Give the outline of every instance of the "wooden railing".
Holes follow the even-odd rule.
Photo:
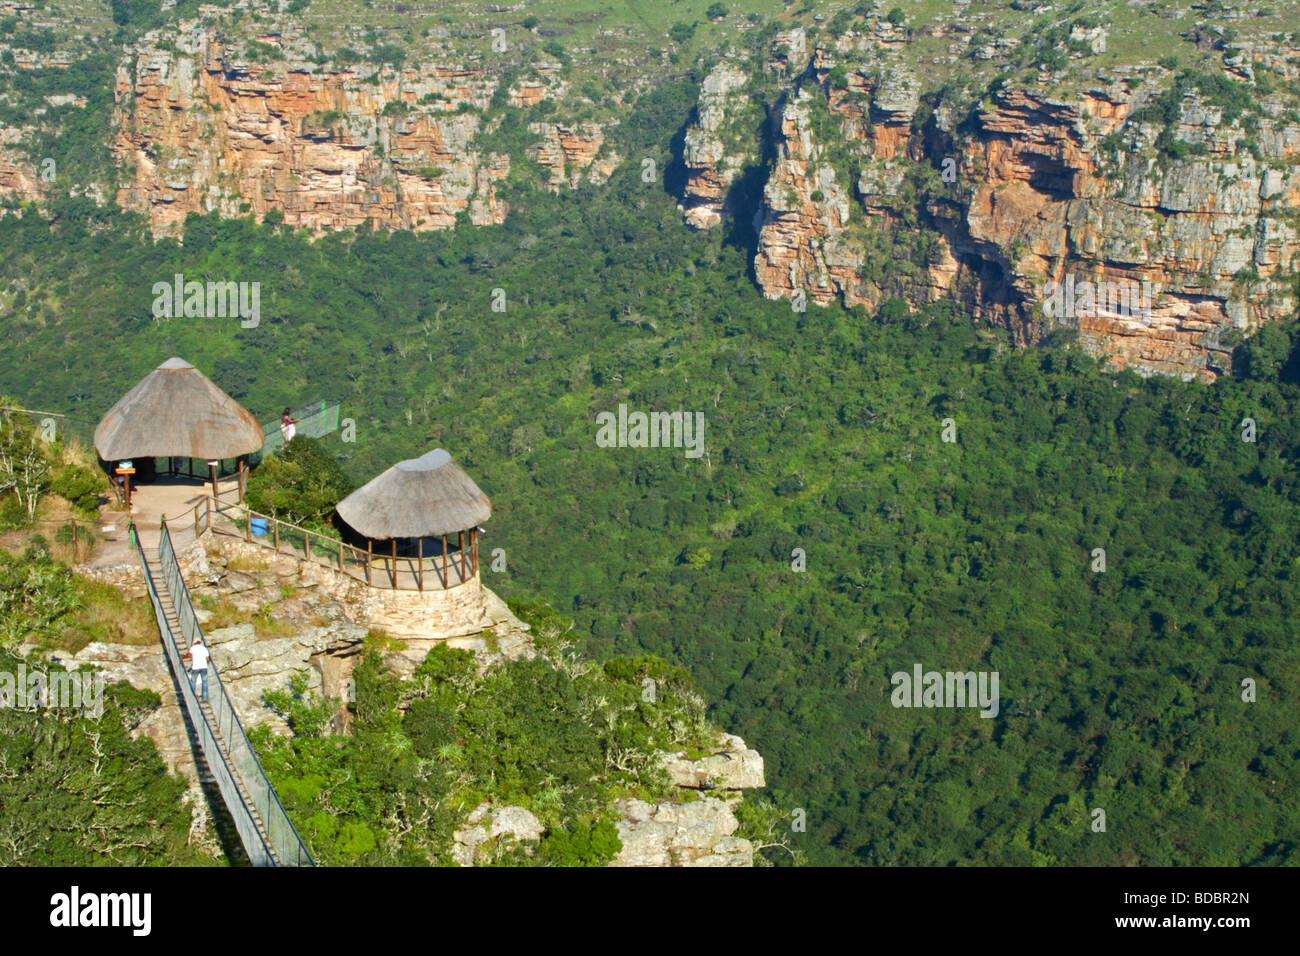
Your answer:
[[[470,530],[467,543],[465,532],[458,532],[456,550],[451,553],[447,535],[442,536],[441,553],[424,556],[422,539],[415,555],[397,552],[396,541],[391,542],[391,551],[374,551],[372,545],[364,550],[334,537],[259,513],[242,503],[230,504],[206,496],[193,507],[193,531],[195,539],[208,531],[239,537],[279,554],[331,568],[376,588],[420,591],[449,589],[468,582],[478,574],[478,538],[476,530]],[[264,531],[254,533],[254,521],[265,522]]]

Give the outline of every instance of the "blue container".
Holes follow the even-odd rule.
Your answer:
[[[268,529],[268,523],[266,518],[258,517],[253,517],[250,521],[250,525],[251,533],[256,536],[265,536]]]

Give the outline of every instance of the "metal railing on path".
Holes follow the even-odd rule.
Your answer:
[[[130,534],[142,566],[149,596],[153,605],[164,651],[193,735],[223,798],[253,866],[315,866],[313,859],[285,811],[250,742],[215,665],[209,661],[207,697],[201,701],[180,658],[203,636],[179,567],[165,520],[161,528],[156,567],[152,567],[133,525]]]

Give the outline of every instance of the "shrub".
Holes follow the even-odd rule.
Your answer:
[[[71,464],[57,472],[51,484],[51,490],[66,499],[77,509],[83,512],[92,513],[97,510],[99,502],[99,493],[108,491],[108,481],[102,473],[81,465]]]
[[[353,490],[353,485],[337,462],[325,450],[320,441],[302,436],[297,436],[278,453],[266,459],[253,471],[248,483],[247,500],[250,508],[291,522],[320,528],[326,525],[337,502]]]

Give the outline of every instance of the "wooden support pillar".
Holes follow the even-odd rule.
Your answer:
[[[478,550],[478,536],[477,529],[471,529],[470,534],[471,549],[472,569],[475,576],[479,575]]]
[[[424,590],[423,579],[423,556],[422,551],[423,537],[417,538],[417,583],[418,589],[422,594]]]
[[[397,567],[396,540],[394,537],[391,541],[392,548],[391,567],[392,588],[397,589]]]
[[[367,537],[367,549],[365,561],[365,580],[367,585],[371,586],[371,574],[372,552],[372,547],[373,543],[371,539]]]
[[[208,463],[213,497],[217,497],[218,491],[218,462],[214,460],[209,460]]]
[[[339,572],[343,572],[344,568],[343,547],[343,543],[340,539],[338,543],[338,553],[337,564]]]
[[[447,537],[444,533],[441,537],[442,555],[442,586],[446,589],[449,585],[449,576],[447,549]]]
[[[467,575],[466,560],[467,556],[465,552],[464,537],[464,530],[458,532],[459,571],[460,581],[463,583],[466,579]]]

